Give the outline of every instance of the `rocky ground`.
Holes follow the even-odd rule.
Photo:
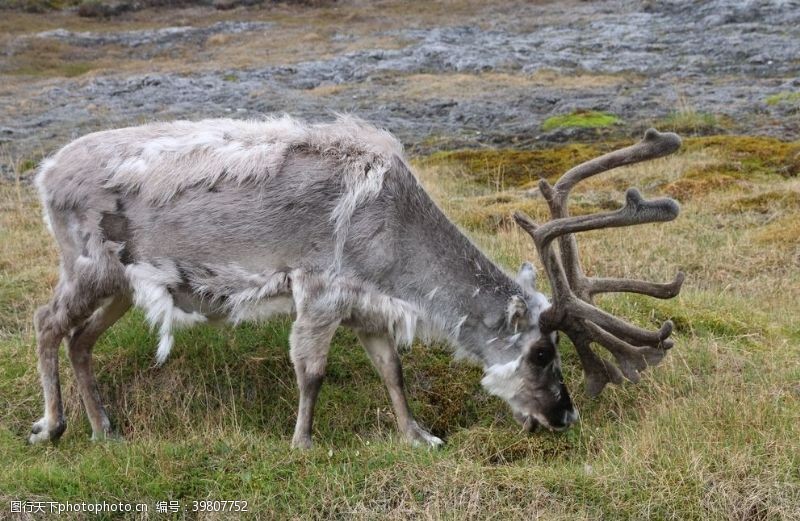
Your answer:
[[[126,19],[76,26],[74,14],[48,15],[48,30],[12,25],[2,39],[6,49],[0,56],[0,139],[15,158],[41,156],[71,138],[93,130],[155,119],[218,117],[257,117],[281,111],[317,120],[336,112],[351,112],[392,130],[414,150],[491,145],[537,146],[541,143],[592,139],[598,136],[636,134],[649,124],[669,125],[681,117],[702,118],[703,123],[688,131],[764,134],[786,139],[800,138],[800,3],[796,0],[734,1],[607,0],[516,3],[417,5],[339,3],[330,8],[237,9],[224,13],[195,10],[133,18],[128,29]],[[602,130],[565,127],[543,130],[542,124],[551,116],[593,109],[614,114],[620,122]],[[44,55],[51,60],[37,68]]]

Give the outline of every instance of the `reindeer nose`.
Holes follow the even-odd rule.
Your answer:
[[[579,419],[579,414],[577,409],[573,409],[565,411],[563,416],[562,423],[565,427],[576,423]]]

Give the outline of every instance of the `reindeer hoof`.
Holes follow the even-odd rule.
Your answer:
[[[405,438],[407,442],[416,447],[425,446],[433,448],[441,447],[444,443],[441,439],[429,433],[414,422],[407,430],[405,433]]]
[[[28,438],[28,443],[33,444],[49,441],[55,442],[59,439],[66,429],[66,423],[63,419],[48,422],[48,418],[44,417],[36,421],[32,426],[30,435]]]
[[[310,436],[296,436],[292,438],[291,447],[294,449],[305,450],[312,449],[313,443]]]
[[[116,433],[109,431],[105,432],[93,432],[90,439],[92,442],[96,442],[100,443],[105,442],[121,442],[126,441],[124,437]]]

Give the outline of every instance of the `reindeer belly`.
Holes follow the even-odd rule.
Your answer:
[[[279,315],[291,315],[294,311],[294,304],[291,294],[270,296],[255,299],[240,303],[236,312],[232,313],[219,303],[211,303],[201,295],[187,291],[178,290],[172,293],[174,304],[182,311],[189,314],[196,313],[203,316],[209,323],[219,323],[226,322],[237,323],[245,321],[264,321]]]
[[[173,329],[210,321],[215,322],[226,320],[236,323],[247,320],[263,320],[280,313],[291,313],[293,309],[290,276],[287,270],[267,270],[260,272],[254,272],[232,263],[218,264],[181,261],[161,258],[150,261],[138,261],[126,266],[125,271],[134,304],[144,311],[149,322],[159,330],[160,340],[157,355],[157,363],[163,363],[171,350],[173,343]]]

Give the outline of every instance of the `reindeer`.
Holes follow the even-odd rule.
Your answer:
[[[684,279],[682,272],[668,285],[622,279],[586,278],[581,271],[574,234],[585,230],[673,220],[680,209],[670,198],[644,202],[636,190],[629,189],[625,206],[614,212],[570,218],[566,202],[571,188],[583,179],[612,168],[669,154],[681,145],[677,135],[648,130],[642,142],[576,166],[552,186],[542,179],[540,188],[554,219],[538,227],[523,213],[514,218],[531,237],[552,286],[552,304],[536,288],[536,271],[525,262],[514,280],[490,260],[438,209],[411,171],[399,142],[391,135],[354,118],[342,117],[331,123],[309,124],[287,117],[258,121],[214,120],[159,123],[95,133],[77,139],[43,162],[36,178],[46,222],[60,249],[60,278],[50,302],[37,310],[34,317],[45,415],[33,424],[29,442],[56,441],[66,429],[59,384],[58,349],[63,338],[95,440],[113,433],[93,375],[91,352],[96,340],[133,306],[140,307],[160,337],[155,363],[163,364],[172,349],[174,329],[204,322],[264,320],[279,313],[294,316],[289,348],[299,387],[299,405],[292,447],[310,448],[313,412],[325,371],[331,337],[341,324],[354,330],[387,388],[401,435],[410,443],[437,447],[442,441],[415,423],[406,400],[398,348],[418,338],[444,340],[453,346],[455,355],[483,364],[483,388],[507,402],[518,422],[529,432],[541,426],[560,431],[579,419],[562,378],[556,333],[564,331],[575,345],[586,375],[588,393],[596,396],[608,382],[636,381],[644,367],[658,363],[670,346],[671,321],[655,332],[637,328],[591,305],[594,294],[606,292],[635,292],[662,298],[676,296]],[[591,341],[608,348],[618,365],[593,352]]]

